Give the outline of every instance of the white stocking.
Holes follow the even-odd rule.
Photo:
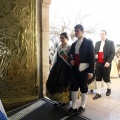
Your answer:
[[[72,91],[71,94],[72,104],[72,108],[75,109],[77,108],[77,103],[78,95],[78,91]]]
[[[101,81],[97,81],[96,83],[97,89],[97,93],[100,94],[101,94]]]
[[[111,89],[111,83],[109,82],[107,83],[106,84],[108,89]]]
[[[88,93],[82,93],[81,96],[81,107],[85,108],[86,103],[88,95],[86,94]]]

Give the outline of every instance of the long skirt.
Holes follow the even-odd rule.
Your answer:
[[[70,101],[70,68],[67,64],[67,63],[64,62],[63,59],[58,56],[57,59],[57,61],[50,72],[48,79],[46,83],[46,96],[52,100],[59,102],[63,102],[66,103]]]

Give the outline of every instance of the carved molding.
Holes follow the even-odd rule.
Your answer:
[[[51,0],[42,0],[42,31],[47,32],[49,32],[49,6],[51,2]]]
[[[43,5],[45,5],[49,6],[51,4],[51,0],[42,0]]]

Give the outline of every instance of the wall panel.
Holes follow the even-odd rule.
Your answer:
[[[37,61],[36,40],[36,19],[35,21],[36,15],[36,7],[35,9],[36,4],[36,0],[0,0],[0,99],[1,99],[6,110],[9,110],[14,108],[22,104],[29,102],[38,98],[37,81]]]

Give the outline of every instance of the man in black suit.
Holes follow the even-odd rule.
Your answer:
[[[72,67],[71,72],[71,92],[72,106],[68,111],[68,115],[74,114],[79,113],[77,114],[82,114],[85,110],[86,100],[87,102],[88,86],[88,80],[92,78],[93,77],[94,69],[94,62],[95,58],[93,42],[92,41],[85,38],[84,35],[84,29],[82,25],[78,24],[74,27],[75,29],[75,36],[77,37],[77,41],[72,44],[70,54],[70,63]],[[80,87],[81,95],[81,104],[79,108],[77,110],[77,106],[78,90]]]
[[[111,94],[111,90],[110,75],[111,67],[111,63],[115,55],[115,47],[113,41],[107,39],[107,32],[105,30],[101,30],[101,35],[100,33],[101,40],[96,43],[95,47],[95,51],[96,67],[96,79],[97,93],[93,98],[94,100],[100,98],[101,96],[101,91],[100,93],[101,87],[101,83],[102,79],[103,79],[107,86],[107,89],[106,96],[109,96]]]

